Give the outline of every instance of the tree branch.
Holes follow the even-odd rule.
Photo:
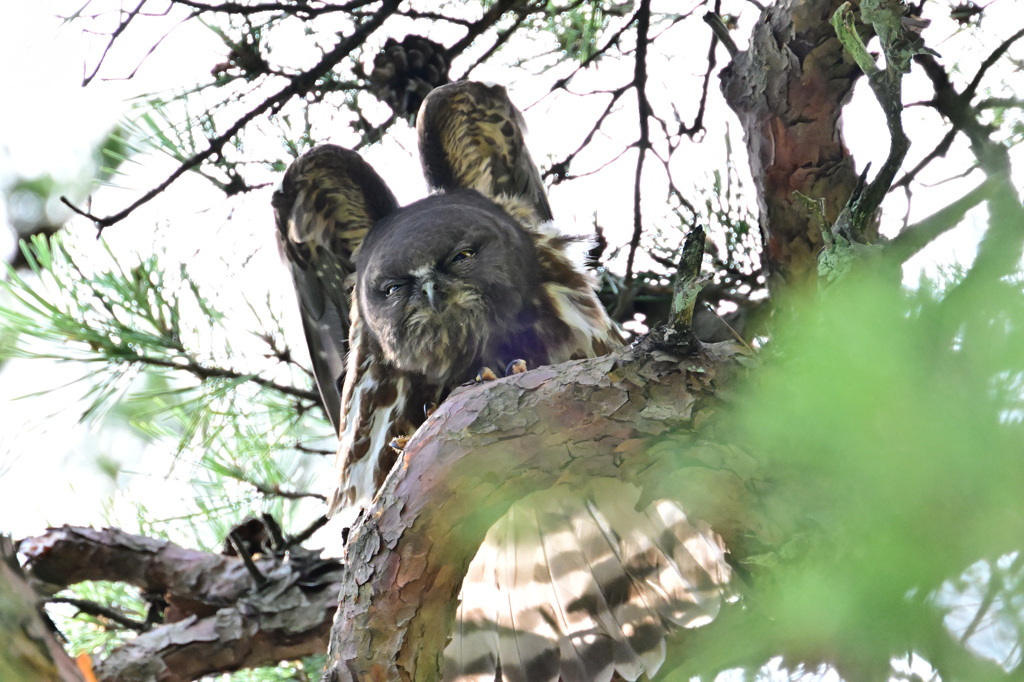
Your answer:
[[[56,604],[67,604],[73,606],[78,612],[88,614],[99,618],[108,620],[124,628],[140,632],[147,630],[149,626],[146,622],[133,619],[119,611],[88,600],[68,597],[54,597],[46,599],[47,603]]]
[[[881,39],[886,65],[884,70],[878,68],[865,46],[858,32],[854,13],[849,3],[844,3],[832,17],[832,23],[841,42],[868,78],[869,85],[884,113],[890,138],[889,153],[876,177],[861,191],[855,194],[840,215],[834,229],[849,239],[858,238],[870,229],[875,213],[885,197],[908,151],[910,143],[902,124],[902,77],[909,69],[911,57],[918,49],[905,38],[900,16],[897,12],[872,6],[869,13],[869,3],[865,2],[861,8],[866,21],[870,17],[876,33]]]
[[[818,252],[822,245],[821,231],[807,219],[803,206],[794,199],[793,191],[825,201],[826,217],[833,223],[858,184],[851,156],[844,144],[839,121],[842,110],[861,71],[845,51],[828,22],[841,2],[837,0],[782,0],[769,7],[755,27],[749,48],[735,56],[721,74],[721,86],[727,102],[737,115],[744,130],[751,173],[756,182],[759,224],[764,246],[763,257],[768,277],[768,286],[777,305],[789,291],[798,290],[816,280]]]
[[[992,196],[992,181],[986,181],[964,196],[916,224],[907,226],[885,246],[885,258],[895,264],[902,264],[942,234],[956,226],[962,221],[968,211]]]
[[[133,20],[137,17],[148,0],[141,0],[135,8],[127,13],[127,17],[121,20],[117,28],[110,34],[110,38],[99,59],[92,73],[84,78],[82,84],[83,87],[88,86],[90,82],[94,79],[102,66],[112,46],[119,36],[126,30]]]
[[[226,145],[252,121],[262,114],[276,112],[293,97],[304,95],[314,88],[318,80],[329,72],[338,63],[364,42],[367,37],[383,24],[386,19],[397,10],[401,0],[384,0],[380,9],[369,19],[355,28],[351,34],[343,38],[311,69],[293,78],[290,84],[240,117],[223,133],[211,139],[207,148],[182,162],[170,176],[127,207],[110,216],[98,217],[73,205],[65,196],[60,200],[77,213],[93,221],[100,230],[120,222],[137,209],[159,195],[185,173],[199,166],[207,160],[219,154]]]
[[[634,65],[633,87],[636,91],[640,134],[636,144],[638,155],[634,178],[633,217],[633,231],[628,251],[624,281],[628,292],[632,287],[634,259],[638,248],[643,229],[641,206],[641,184],[643,168],[647,153],[651,146],[649,125],[649,121],[652,111],[646,92],[647,76],[647,58],[648,36],[650,25],[650,0],[641,0],[637,13],[637,44]]]
[[[1024,36],[1024,28],[1003,42],[985,61],[964,94],[956,91],[943,67],[930,55],[919,55],[916,59],[932,82],[935,94],[932,104],[939,112],[948,118],[955,128],[967,136],[979,166],[986,175],[990,193],[988,205],[990,217],[989,226],[979,245],[976,258],[964,279],[951,290],[944,299],[944,306],[948,309],[956,308],[981,310],[987,294],[985,285],[1017,270],[1024,250],[1024,235],[1019,227],[1024,223],[1024,213],[1017,190],[1012,181],[1010,157],[1007,146],[991,139],[992,129],[981,122],[978,112],[969,102],[984,73],[1011,44]]]
[[[757,466],[728,446],[691,441],[684,461],[677,455],[696,424],[703,424],[716,403],[715,391],[736,369],[737,344],[708,345],[688,357],[657,349],[649,341],[637,349],[623,349],[610,356],[547,367],[454,392],[413,438],[367,514],[350,535],[340,604],[329,648],[328,680],[397,679],[418,680],[437,679],[443,649],[452,627],[462,578],[487,529],[520,497],[561,484],[576,490],[595,477],[631,481],[642,487],[648,499],[670,496],[683,501],[689,512],[711,524],[723,537],[735,557],[742,557],[763,538],[764,516],[756,523],[747,515]],[[669,433],[675,434],[663,448],[656,445]]]
[[[165,615],[169,623],[154,627],[120,647],[95,667],[98,680],[158,679],[167,681],[190,680],[205,675],[276,663],[322,652],[327,642],[331,616],[335,610],[340,562],[318,558],[320,554],[291,545],[286,558],[266,555],[251,559],[266,581],[259,587],[242,559],[186,549],[169,542],[131,535],[115,529],[102,530],[65,526],[22,541],[18,551],[27,557],[31,578],[52,590],[87,580],[111,580],[135,585],[147,593],[158,593],[171,605]]]
[[[31,680],[35,682],[86,682],[80,670],[57,640],[53,626],[37,608],[38,597],[25,579],[18,567],[13,544],[8,536],[0,534],[0,640],[4,647],[4,653],[0,658],[0,678],[7,680]]]
[[[95,529],[67,526],[50,529],[42,535],[21,540],[18,552],[28,557],[28,568],[32,578],[49,586],[54,591],[86,580],[107,580],[132,584],[145,592],[166,593],[173,599],[186,604],[190,610],[214,610],[221,605],[235,601],[255,586],[242,561],[236,558],[183,548],[170,542],[133,535],[117,529]],[[270,558],[261,558],[256,562],[264,572],[271,571],[276,560]]]
[[[467,34],[448,49],[449,59],[453,59],[464,51],[482,34],[498,21],[504,13],[516,5],[519,0],[499,0],[485,12],[483,16],[468,29]]]
[[[125,361],[130,363],[183,371],[203,380],[219,378],[228,379],[243,379],[256,384],[265,389],[273,390],[285,395],[319,404],[321,399],[316,391],[278,383],[264,378],[256,374],[239,372],[228,368],[207,366],[200,363],[193,358],[189,358],[183,363],[145,355],[140,355],[133,357],[128,357]]]

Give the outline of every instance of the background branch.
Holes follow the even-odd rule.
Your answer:
[[[186,549],[172,543],[125,533],[115,529],[96,529],[67,526],[21,541],[18,552],[27,557],[30,578],[53,589],[88,580],[108,580],[128,583],[148,594],[161,595],[170,606],[164,614],[167,621],[126,642],[94,667],[98,679],[112,682],[144,679],[189,680],[205,675],[264,665],[320,653],[325,648],[337,597],[339,563],[294,546],[288,548],[287,558],[264,555],[250,559],[267,580],[259,587],[242,559]]]

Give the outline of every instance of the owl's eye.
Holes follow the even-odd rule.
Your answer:
[[[393,295],[399,291],[402,287],[402,283],[392,283],[384,286],[382,290],[385,297],[389,297]]]
[[[463,249],[456,254],[450,261],[453,264],[470,258],[475,255],[475,250],[471,249]]]

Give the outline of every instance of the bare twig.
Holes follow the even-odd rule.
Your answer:
[[[473,71],[487,60],[511,39],[511,38],[528,17],[528,14],[523,13],[518,15],[516,19],[510,27],[500,32],[492,45],[471,65],[466,70],[464,75],[468,78]]]
[[[937,146],[911,170],[906,173],[892,188],[906,186],[934,159],[945,156],[957,134],[964,124],[977,123],[976,118],[968,113],[970,103],[987,71],[999,60],[1014,43],[1024,37],[1024,28],[1005,40],[983,61],[975,75],[963,93],[957,94],[948,80],[939,73],[942,69],[931,55],[920,55],[915,59],[924,69],[935,87],[935,96],[928,104],[950,120],[952,127],[943,137]],[[1022,103],[1014,97],[1004,104],[987,100],[977,106],[978,110],[994,106],[1018,106]],[[973,140],[972,131],[965,131],[968,135]],[[976,131],[978,126],[974,125],[971,130]]]
[[[980,84],[987,72],[1009,49],[1014,43],[1024,37],[1024,28],[1013,34],[1002,42],[981,64],[970,84],[965,89],[962,95],[968,101],[975,95]]]
[[[83,87],[87,86],[95,77],[102,66],[108,53],[117,39],[128,27],[131,23],[139,14],[142,8],[148,0],[140,0],[139,4],[132,10],[127,13],[127,17],[122,20],[114,31],[110,35],[109,40],[100,57],[92,73],[85,77],[82,84]]]
[[[386,19],[397,10],[400,0],[384,0],[380,9],[370,18],[358,26],[347,36],[343,38],[313,67],[304,73],[294,76],[290,84],[240,117],[223,133],[211,139],[207,148],[182,162],[169,177],[118,213],[100,218],[76,207],[65,197],[61,197],[62,201],[77,213],[91,219],[100,230],[120,222],[137,209],[158,196],[185,173],[197,167],[207,160],[215,156],[253,120],[264,113],[276,113],[288,101],[294,97],[304,95],[314,88],[317,80],[324,76],[339,62],[362,44],[367,37],[383,24]]]
[[[553,184],[557,184],[571,177],[579,177],[569,175],[568,170],[572,162],[591,142],[605,121],[611,114],[617,101],[629,89],[628,85],[616,89],[610,93],[611,97],[603,112],[599,116],[578,147],[563,159],[553,163],[543,174],[544,178],[552,177]]]
[[[79,612],[111,621],[125,628],[138,632],[143,632],[149,629],[150,624],[130,618],[119,611],[88,600],[68,597],[51,597],[44,600],[45,603],[56,604],[67,604],[75,607]]]
[[[708,12],[703,16],[703,21],[709,25],[714,35],[725,47],[731,58],[735,57],[739,53],[739,49],[729,33],[729,29],[725,25],[720,16],[715,12]]]
[[[286,491],[277,486],[266,485],[255,481],[248,481],[248,483],[252,486],[260,493],[269,497],[275,497],[292,500],[311,498],[326,502],[327,498],[322,494],[303,491]]]
[[[702,89],[697,112],[693,122],[690,126],[686,126],[680,119],[678,133],[680,135],[686,135],[692,138],[696,134],[704,129],[703,123],[703,119],[706,107],[711,77],[717,64],[715,53],[717,45],[720,39],[717,34],[712,36],[707,55],[707,66],[702,85]],[[731,48],[736,49],[735,44]],[[729,55],[733,55],[732,50]]]
[[[616,31],[613,35],[609,37],[605,44],[592,53],[572,71],[569,75],[559,79],[550,88],[549,92],[553,92],[557,89],[566,89],[567,85],[580,71],[584,70],[601,58],[614,47],[618,45],[622,37],[633,25],[636,21],[639,13],[635,12],[625,24]]]
[[[124,359],[125,362],[185,371],[201,379],[244,379],[265,388],[296,398],[316,403],[320,400],[319,394],[315,391],[279,383],[263,378],[256,374],[244,373],[221,367],[212,367],[201,364],[191,358],[187,358],[185,362],[178,362],[150,356],[141,355]]]
[[[638,153],[634,179],[633,206],[633,232],[628,251],[624,281],[627,291],[631,286],[634,275],[633,268],[643,229],[641,205],[641,180],[647,152],[651,145],[650,136],[649,121],[652,111],[646,92],[647,76],[647,58],[648,36],[650,25],[650,0],[641,0],[637,13],[637,44],[634,62],[634,75],[632,84],[636,92],[640,133],[639,139],[635,144]]]
[[[322,515],[315,520],[305,529],[299,533],[291,537],[290,542],[291,544],[296,545],[303,543],[307,540],[318,530],[323,527],[329,522],[329,518],[325,515]]]
[[[486,11],[481,19],[469,28],[466,35],[447,50],[449,59],[452,59],[464,51],[482,34],[496,23],[504,13],[513,8],[519,0],[499,0]]]
[[[900,264],[907,260],[939,236],[959,224],[968,211],[990,198],[992,193],[992,181],[985,181],[966,195],[921,221],[905,228],[885,247],[885,258],[893,263]]]
[[[249,573],[257,587],[265,585],[267,581],[266,576],[262,573],[253,560],[253,556],[248,550],[245,543],[239,536],[237,532],[233,530],[228,535],[227,539],[236,554],[241,560],[246,569]]]
[[[315,7],[305,2],[279,3],[274,2],[251,4],[244,4],[236,2],[226,2],[218,4],[205,3],[194,0],[171,0],[173,4],[180,5],[191,8],[203,13],[208,12],[247,16],[267,12],[278,12],[306,19],[310,19],[323,14],[338,12],[352,13],[359,8],[372,4],[374,0],[357,0],[342,4],[323,4],[319,7]]]
[[[954,125],[943,137],[936,147],[909,171],[904,174],[898,181],[893,184],[890,191],[894,190],[900,187],[907,187],[925,167],[937,158],[944,157],[949,150],[958,132],[958,128]]]

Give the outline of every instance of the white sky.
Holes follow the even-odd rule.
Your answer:
[[[127,108],[126,98],[202,79],[224,54],[210,32],[195,24],[178,27],[131,81],[97,81],[82,90],[83,62],[91,69],[102,47],[97,37],[82,35],[76,24],[64,26],[52,14],[78,10],[84,0],[16,4],[0,27],[0,60],[9,67],[0,72],[0,92],[6,92],[8,105],[0,108],[0,181],[47,172],[70,179],[78,173],[89,150]],[[188,488],[163,478],[169,466],[166,447],[149,444],[127,433],[76,422],[82,407],[67,392],[28,401],[14,399],[42,387],[63,385],[81,369],[67,365],[43,368],[37,363],[11,361],[0,372],[0,531],[20,536],[40,531],[47,523],[101,524],[103,501],[115,492],[127,526],[131,499],[144,499],[156,513],[172,515]],[[124,224],[107,232],[121,246],[144,251],[153,239],[149,226],[166,223],[176,236],[170,257],[213,271],[224,266],[225,254],[258,250],[256,270],[264,272],[290,320],[293,348],[302,345],[286,274],[276,260],[267,190],[229,204],[204,179],[191,175],[179,182],[168,195],[150,203]],[[554,188],[551,201],[562,222],[586,231],[595,207],[602,206],[601,224],[632,229],[632,156],[592,177]],[[578,107],[595,106],[567,95],[549,97],[531,107],[543,94],[521,70],[510,88],[514,100],[525,110],[533,155],[542,166],[547,156],[562,157],[579,142]],[[704,144],[685,145],[686,166],[676,179],[681,185],[707,183],[712,171],[721,166],[721,140],[728,126],[735,132],[739,126],[723,104],[713,79]],[[860,88],[846,118],[846,140],[861,169],[869,160],[877,170],[888,148],[883,119],[865,86]],[[399,125],[393,135],[400,149],[371,149],[367,154],[404,202],[423,195],[412,131]],[[173,170],[170,160],[149,155],[119,182],[127,189],[105,189],[97,195],[96,213],[118,210]],[[933,261],[970,260],[978,229],[963,227],[937,244],[911,270]],[[917,192],[910,219],[920,219],[978,182],[974,176]],[[107,76],[128,73],[158,33],[134,32],[119,52],[112,53]],[[975,61],[963,68],[972,74],[977,60],[996,43],[967,31],[937,46],[943,54],[972,53]],[[1001,35],[1000,27],[1019,26],[1019,5],[998,1],[988,8],[985,27]],[[702,70],[707,37],[703,23],[691,20],[677,44],[697,44],[702,59],[692,62],[694,77]],[[924,174],[928,182],[936,182],[971,164],[960,141],[943,169]],[[127,472],[115,480],[99,474],[94,461],[98,452],[117,458]],[[936,115],[922,107],[906,111],[911,138],[922,126],[935,126]],[[931,94],[923,77],[908,79],[906,101],[926,100]],[[890,231],[902,220],[906,207],[901,197],[895,197],[885,210]],[[933,12],[945,5],[927,5],[937,23],[933,35],[954,35],[954,27]],[[479,70],[477,79],[507,82],[508,76],[497,69]],[[596,84],[598,76],[583,75],[572,87],[578,92]],[[603,88],[625,76],[607,68],[600,76]],[[677,56],[669,67],[683,73],[691,62]],[[735,143],[735,161],[746,172],[741,144]],[[621,126],[610,130],[628,140],[634,133]],[[662,200],[657,192],[648,192],[648,207]],[[0,229],[0,251],[8,251],[7,236]],[[599,161],[582,157],[576,171]],[[929,150],[913,148],[910,157],[915,160]],[[656,179],[657,165],[649,162],[651,180]],[[736,36],[748,34],[749,19]],[[87,234],[91,228],[79,222],[77,227]],[[333,140],[345,144],[343,131]],[[1018,153],[1017,174],[1024,165]]]

